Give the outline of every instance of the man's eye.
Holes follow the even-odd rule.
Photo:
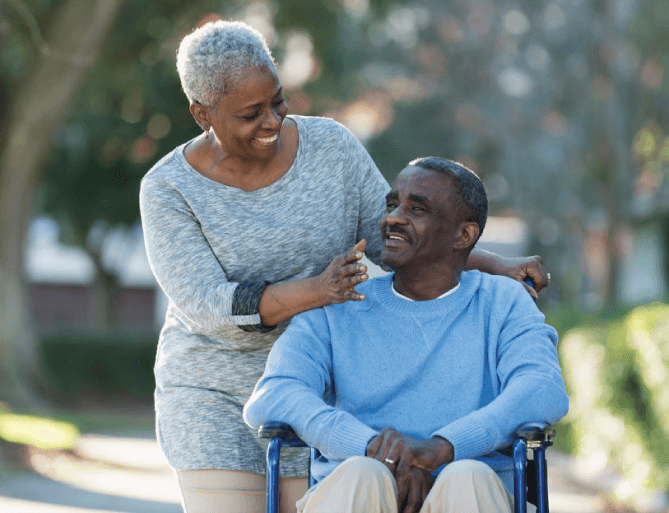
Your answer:
[[[258,117],[258,113],[254,113],[246,116],[242,116],[242,119],[247,120],[249,121],[257,118]]]
[[[413,211],[418,212],[425,212],[425,208],[424,208],[420,206],[413,206],[412,209]]]
[[[276,106],[277,106],[285,102],[285,98],[282,96],[281,98],[275,101],[273,105]]]
[[[396,208],[396,204],[392,203],[387,203],[386,206],[386,211],[389,212],[390,212]]]

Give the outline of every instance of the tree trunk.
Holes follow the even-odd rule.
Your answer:
[[[100,252],[94,252],[89,250],[88,253],[94,263],[96,271],[96,277],[93,283],[92,290],[92,299],[94,306],[95,323],[99,330],[103,332],[108,332],[116,327],[118,315],[118,306],[117,302],[119,293],[118,280],[115,274],[111,273],[105,269],[102,263],[102,256]]]
[[[97,54],[120,9],[120,0],[68,0],[55,14],[48,46],[42,49],[34,69],[20,88],[10,107],[4,144],[0,154],[0,401],[7,401],[10,405],[25,406],[39,402],[34,386],[40,375],[34,338],[32,333],[23,280],[23,252],[26,232],[31,212],[33,190],[51,146],[54,134],[65,118],[69,106],[88,70],[97,60]]]

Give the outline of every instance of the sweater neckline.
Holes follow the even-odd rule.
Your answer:
[[[250,198],[258,198],[273,195],[292,182],[298,173],[304,153],[303,149],[306,144],[305,126],[294,116],[288,115],[286,117],[294,122],[298,131],[298,147],[294,160],[288,169],[279,179],[264,187],[251,191],[247,191],[215,181],[203,175],[190,165],[185,155],[185,149],[195,138],[192,139],[182,144],[175,149],[175,156],[179,161],[181,165],[189,174],[193,175],[200,181],[207,184],[207,186],[216,188],[220,191],[227,192]]]
[[[467,271],[460,274],[459,286],[451,294],[430,300],[409,301],[392,291],[394,272],[373,280],[373,291],[383,306],[401,315],[424,316],[431,316],[452,308],[456,305],[466,305],[473,294],[480,280],[480,273],[476,271]]]

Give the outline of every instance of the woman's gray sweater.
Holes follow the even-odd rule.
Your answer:
[[[160,335],[155,367],[157,428],[159,441],[172,467],[179,469],[223,468],[265,474],[264,446],[242,420],[242,409],[263,371],[267,354],[284,326],[269,331],[261,326],[257,305],[265,285],[319,275],[334,257],[343,253],[364,237],[368,242],[366,254],[374,263],[380,263],[381,240],[378,225],[389,186],[362,145],[345,127],[327,118],[291,116],[299,130],[299,145],[295,161],[285,175],[267,187],[248,192],[210,180],[191,167],[184,156],[185,143],[161,159],[142,179],[140,205],[147,254],[152,270],[169,301],[165,323]],[[282,476],[306,475],[305,460],[292,449],[282,459]]]

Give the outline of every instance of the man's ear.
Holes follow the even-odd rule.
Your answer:
[[[191,114],[195,120],[197,124],[201,127],[203,131],[208,131],[212,125],[209,121],[209,113],[206,107],[198,102],[194,102],[190,104],[189,110]]]
[[[474,222],[464,222],[459,225],[458,232],[454,245],[454,249],[459,250],[466,250],[473,246],[479,238],[480,230],[479,225]]]

